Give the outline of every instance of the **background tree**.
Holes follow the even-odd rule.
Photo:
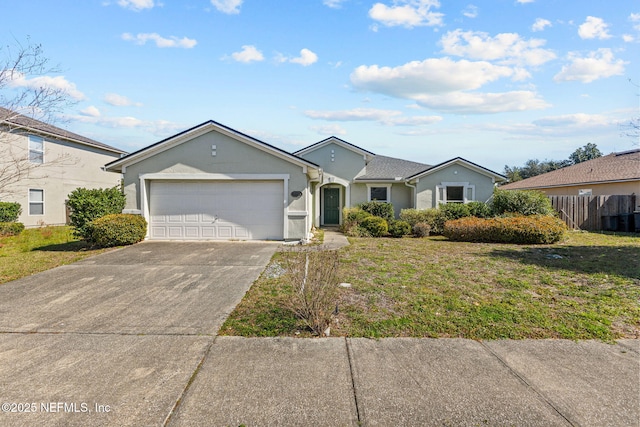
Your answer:
[[[602,156],[602,154],[595,144],[589,143],[584,146],[577,149],[565,160],[548,160],[540,161],[537,159],[530,159],[525,162],[524,166],[511,166],[505,165],[504,174],[508,179],[508,182],[513,182],[528,178],[576,164],[584,161],[593,159]]]
[[[602,156],[602,154],[595,144],[589,143],[582,147],[577,149],[568,157],[574,165],[579,163],[597,158]]]
[[[13,45],[0,46],[0,201],[7,198],[16,190],[11,188],[16,183],[28,176],[33,167],[44,168],[60,162],[64,159],[49,159],[46,165],[37,165],[29,161],[27,149],[12,144],[25,120],[34,119],[50,124],[55,123],[61,112],[73,103],[66,89],[50,84],[50,75],[59,72],[58,68],[50,65],[49,59],[45,56],[41,44],[32,44],[28,38],[26,46],[16,41]]]

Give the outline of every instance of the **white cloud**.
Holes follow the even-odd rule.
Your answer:
[[[98,108],[92,105],[80,111],[80,114],[85,116],[94,117],[98,117],[102,116]]]
[[[323,0],[323,4],[331,8],[335,8],[336,9],[341,7],[342,3],[343,3],[347,0]]]
[[[465,17],[472,18],[476,18],[478,15],[478,7],[474,5],[470,4],[462,11],[462,13]]]
[[[167,38],[163,37],[156,33],[140,33],[135,36],[129,33],[123,33],[121,37],[124,40],[133,42],[139,45],[143,45],[147,43],[147,41],[151,41],[155,42],[156,46],[160,48],[184,48],[189,49],[195,47],[198,42],[194,39],[190,39],[186,37],[180,38],[173,36]]]
[[[547,41],[540,39],[523,40],[517,33],[499,33],[494,38],[483,32],[457,30],[449,32],[442,36],[440,43],[443,47],[442,51],[446,54],[488,61],[499,60],[503,64],[515,64],[535,66],[543,64],[556,57],[555,53],[550,50],[541,48]]]
[[[428,95],[421,95],[414,98],[419,105],[432,109],[457,113],[474,114],[485,114],[542,109],[551,106],[541,98],[534,92],[530,91],[513,91],[502,93],[480,93],[454,92],[446,94]]]
[[[115,106],[129,106],[133,105],[138,107],[143,105],[140,103],[134,102],[125,96],[113,93],[109,93],[104,96],[104,101],[109,104]]]
[[[635,40],[634,36],[633,36],[629,34],[623,34],[622,37],[623,41],[628,42],[633,42]]]
[[[544,117],[532,122],[535,125],[541,127],[559,127],[563,128],[568,127],[588,127],[607,126],[612,124],[610,119],[603,115],[595,114],[596,115],[581,113],[575,113],[577,114],[572,114]]]
[[[601,48],[596,51],[589,52],[588,56],[582,58],[577,52],[570,52],[568,58],[571,64],[563,66],[560,72],[554,76],[554,81],[558,82],[573,81],[579,81],[585,83],[589,83],[598,79],[624,74],[626,62],[620,59],[616,60],[610,48]]]
[[[583,39],[608,39],[612,37],[608,32],[608,25],[601,18],[590,16],[588,16],[585,22],[579,26],[578,32],[579,36]]]
[[[330,125],[312,126],[311,125],[310,129],[321,135],[329,135],[327,136],[336,135],[346,135],[347,131],[339,125],[335,124],[328,124]]]
[[[163,120],[147,121],[129,116],[116,117],[94,116],[83,114],[79,115],[71,116],[68,118],[77,122],[94,124],[102,127],[119,129],[123,128],[132,129],[140,129],[144,131],[149,132],[155,135],[166,136],[184,129],[184,125],[179,124]]]
[[[442,26],[444,13],[434,12],[430,9],[440,7],[440,2],[437,0],[393,0],[393,6],[388,6],[382,3],[375,3],[369,11],[369,17],[374,20],[388,27],[397,26],[402,26],[408,28],[412,28],[418,26]]]
[[[78,90],[75,84],[70,82],[63,76],[40,76],[29,79],[21,73],[16,72],[11,76],[13,77],[9,83],[10,86],[15,87],[23,87],[36,90],[45,89],[45,90],[62,92],[75,100],[79,101],[86,98],[82,92]]]
[[[397,67],[361,66],[356,68],[350,77],[352,84],[359,89],[382,93],[396,97],[412,99],[418,95],[477,89],[486,84],[505,77],[513,77],[515,72],[512,68],[503,66],[495,65],[485,61],[474,62],[465,60],[455,61],[448,58],[431,58],[423,61],[414,61]]]
[[[233,53],[231,55],[234,60],[239,62],[248,63],[258,61],[263,61],[264,57],[262,53],[253,45],[242,45],[242,51]]]
[[[552,24],[549,20],[541,18],[537,18],[531,28],[532,31],[537,32],[542,31],[547,27],[553,26],[552,25]]]
[[[211,4],[219,11],[228,14],[240,14],[240,7],[244,0],[211,0]]]
[[[282,54],[277,54],[275,58],[276,61],[282,63],[286,62],[295,63],[305,66],[308,66],[316,62],[317,62],[318,58],[317,54],[308,49],[304,48],[300,52],[300,56],[291,58],[292,57],[287,57]]]
[[[439,116],[422,116],[404,117],[402,112],[397,110],[386,110],[370,108],[356,108],[351,110],[329,111],[323,111],[309,110],[304,112],[305,116],[314,119],[318,119],[330,121],[371,121],[380,123],[386,125],[423,125],[437,123],[443,119]]]
[[[144,9],[152,9],[155,5],[153,0],[118,0],[118,5],[124,8],[129,9],[136,11],[140,11]]]
[[[292,63],[296,63],[304,66],[308,66],[316,62],[317,62],[318,58],[317,54],[308,49],[304,48],[300,51],[300,56],[295,58],[291,58],[289,61]]]
[[[516,3],[524,4],[528,3],[532,3],[536,0],[515,0],[518,2]]]

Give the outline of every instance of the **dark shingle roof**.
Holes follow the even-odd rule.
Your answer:
[[[596,183],[635,180],[640,180],[640,150],[633,150],[625,152],[614,153],[543,174],[502,186],[501,189],[528,189]]]
[[[46,134],[63,139],[81,143],[87,145],[124,155],[127,152],[99,142],[83,136],[26,116],[1,107],[0,108],[0,125],[5,125],[14,128],[29,130],[34,132]]]
[[[366,166],[363,174],[356,177],[355,181],[368,180],[393,180],[398,177],[405,178],[430,168],[430,165],[380,155],[376,155]]]

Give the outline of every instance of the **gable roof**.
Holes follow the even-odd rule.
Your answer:
[[[274,146],[214,121],[209,120],[184,131],[153,144],[107,164],[105,167],[107,171],[121,172],[129,165],[136,163],[157,154],[212,131],[216,131],[234,139],[291,162],[296,163],[304,167],[320,170],[318,165]]]
[[[31,131],[38,134],[66,140],[101,149],[119,154],[127,154],[124,151],[83,136],[26,116],[2,107],[0,107],[0,124],[15,129],[21,129],[27,131]]]
[[[501,189],[527,189],[556,187],[576,185],[640,180],[640,149],[611,154],[573,165],[502,186]]]
[[[356,176],[355,181],[376,180],[396,180],[396,178],[404,178],[424,170],[430,166],[425,164],[386,156],[376,155],[367,164],[362,175]]]
[[[474,170],[479,173],[492,177],[495,181],[499,182],[507,180],[505,176],[465,159],[461,157],[457,157],[430,167],[426,169],[407,177],[406,180],[418,179],[454,164],[459,164],[470,169]]]
[[[365,157],[370,157],[375,156],[375,154],[343,140],[334,136],[332,136],[323,140],[313,144],[295,152],[293,154],[299,156],[316,150],[320,148],[329,144],[334,143]]]

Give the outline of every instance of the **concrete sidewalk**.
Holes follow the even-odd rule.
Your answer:
[[[374,426],[464,426],[487,425],[546,426],[638,426],[640,418],[640,389],[639,340],[629,340],[613,345],[590,341],[542,340],[480,342],[460,339],[384,339],[380,340],[335,338],[323,339],[217,337],[190,387],[186,390],[168,424],[172,426],[212,425],[249,426],[277,425]]]

